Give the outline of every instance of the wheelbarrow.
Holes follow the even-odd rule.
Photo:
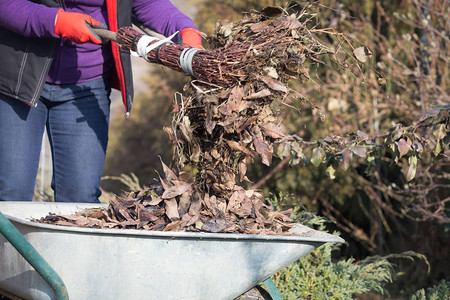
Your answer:
[[[29,218],[42,218],[50,213],[69,214],[88,208],[98,207],[102,204],[23,202],[0,202],[0,240],[0,289],[12,295],[27,299],[179,299],[233,299],[262,282],[274,289],[273,282],[267,279],[281,269],[323,244],[329,242],[345,242],[340,237],[311,229],[300,224],[296,229],[301,236],[255,235],[185,232],[160,232],[156,231],[84,228],[60,226],[31,222]],[[276,289],[271,298],[282,299]],[[17,228],[18,233],[11,233],[11,223]]]

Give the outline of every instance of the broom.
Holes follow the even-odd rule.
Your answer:
[[[300,57],[299,53],[304,51],[299,40],[292,36],[292,32],[302,26],[297,19],[288,17],[275,20],[269,24],[259,23],[259,27],[250,27],[242,33],[238,40],[232,41],[221,47],[210,50],[202,50],[184,47],[170,41],[170,38],[163,40],[144,34],[130,27],[121,27],[117,33],[101,29],[94,29],[100,36],[117,42],[121,48],[136,52],[150,62],[163,65],[172,69],[194,77],[199,80],[223,87],[227,87],[246,80],[250,75],[259,73],[259,70],[269,65],[284,69],[282,73],[296,73],[300,64],[304,61],[304,56]],[[288,52],[288,48],[298,48]],[[270,63],[266,58],[271,58]],[[295,70],[291,69],[293,65]]]

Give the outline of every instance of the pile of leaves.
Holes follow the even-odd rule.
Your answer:
[[[309,78],[308,69],[302,65],[308,59],[319,62],[318,56],[328,51],[313,38],[306,26],[308,19],[303,15],[286,15],[281,8],[269,7],[259,13],[248,14],[238,23],[218,24],[213,37],[208,40],[215,52],[235,53],[226,59],[228,65],[239,64],[239,69],[225,69],[234,81],[223,87],[206,81],[194,80],[187,85],[182,94],[177,94],[172,128],[164,128],[176,149],[172,169],[162,163],[164,171],[155,184],[144,190],[131,192],[128,197],[111,200],[108,208],[84,211],[74,216],[49,215],[39,221],[63,225],[105,228],[139,228],[151,230],[225,232],[256,234],[291,234],[287,231],[296,223],[290,217],[291,211],[278,212],[264,203],[264,196],[254,190],[246,190],[236,182],[246,180],[247,164],[259,161],[268,166],[272,163],[274,143],[282,144],[286,152],[299,146],[294,137],[287,135],[281,123],[277,107],[284,104],[288,105],[293,92],[286,84],[290,78]],[[246,51],[241,51],[244,44]]]
[[[195,231],[255,234],[270,234],[287,235],[295,223],[290,218],[291,210],[280,212],[275,211],[269,206],[263,203],[263,195],[253,190],[247,191],[237,186],[228,201],[209,194],[201,194],[195,184],[194,179],[190,173],[182,172],[177,176],[174,172],[163,163],[164,173],[164,179],[160,178],[159,183],[144,190],[129,193],[127,198],[119,198],[111,200],[108,207],[83,210],[73,215],[59,215],[51,214],[36,221],[44,223],[68,226],[99,228],[138,229],[166,231]]]

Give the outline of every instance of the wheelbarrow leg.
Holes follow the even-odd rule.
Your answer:
[[[273,300],[283,300],[283,298],[272,279],[270,277],[263,282],[266,288]]]
[[[0,211],[0,232],[17,250],[43,278],[53,289],[58,300],[67,300],[69,299],[67,290],[61,278],[28,241],[24,237],[4,215]]]

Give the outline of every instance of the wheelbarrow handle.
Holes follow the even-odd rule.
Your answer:
[[[62,279],[56,272],[28,241],[25,238],[17,228],[0,212],[0,232],[11,244],[30,264],[53,289],[57,300],[68,300],[69,298],[67,289]]]

